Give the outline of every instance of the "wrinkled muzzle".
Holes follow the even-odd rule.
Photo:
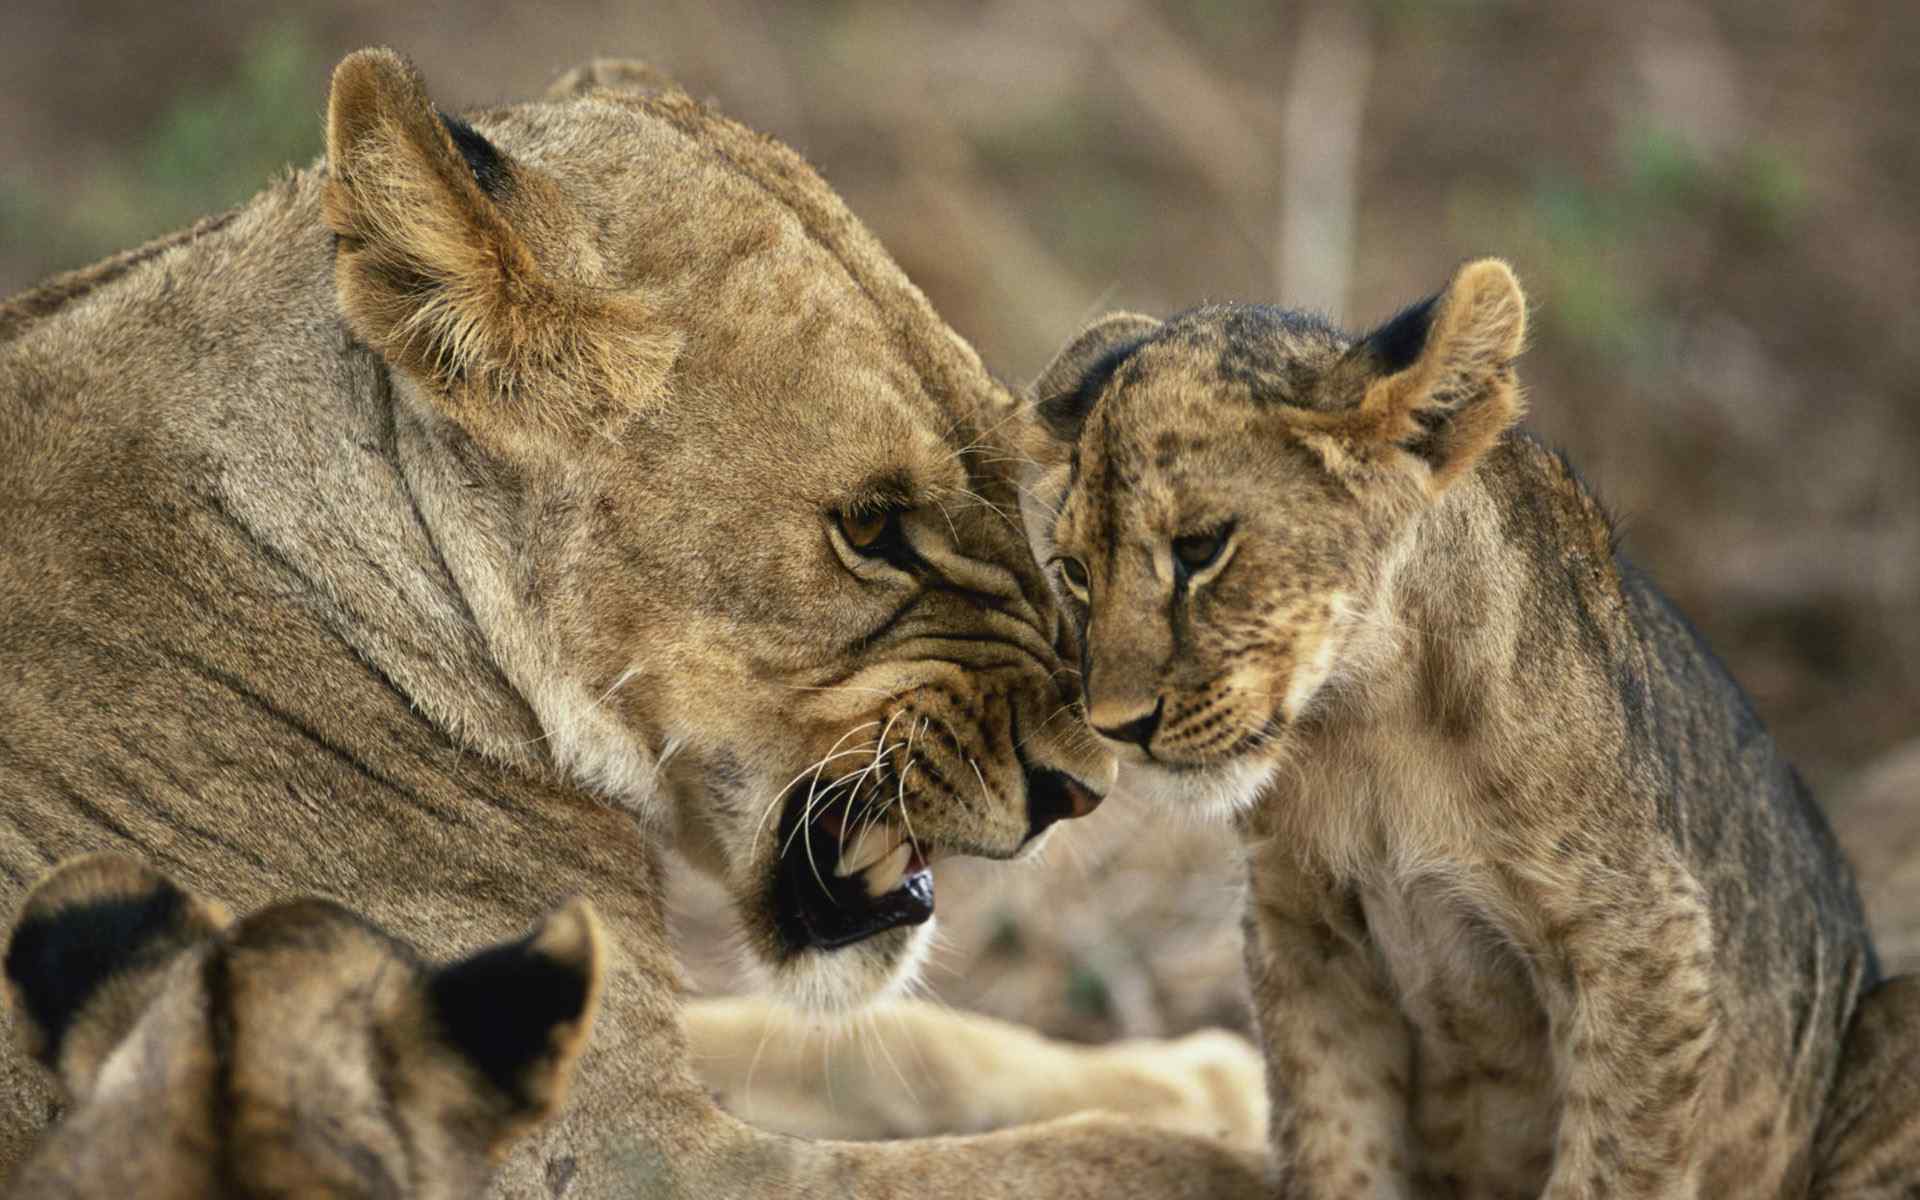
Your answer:
[[[1112,764],[1080,731],[1077,696],[1057,684],[1071,673],[1044,674],[1032,669],[971,672],[950,668],[897,695],[891,696],[828,743],[816,764],[789,784],[780,806],[772,904],[781,947],[788,954],[847,946],[894,928],[925,923],[934,913],[933,865],[941,858],[962,853],[1002,859],[1015,856],[1059,821],[1093,812],[1111,784]]]

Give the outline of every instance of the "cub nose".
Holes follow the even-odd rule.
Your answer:
[[[1059,820],[1082,817],[1090,813],[1100,804],[1104,797],[1065,772],[1046,767],[1028,767],[1025,773],[1029,814],[1029,841]]]
[[[1164,708],[1164,696],[1157,699],[1151,711],[1130,718],[1125,714],[1115,714],[1110,711],[1095,711],[1091,722],[1096,732],[1112,741],[1133,743],[1145,750],[1150,748],[1150,742],[1160,723]]]

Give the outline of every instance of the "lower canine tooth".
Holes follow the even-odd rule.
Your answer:
[[[903,841],[887,855],[866,869],[863,878],[869,896],[876,897],[885,895],[899,886],[911,855],[911,845]]]
[[[883,860],[901,836],[892,826],[877,821],[863,825],[851,843],[843,844],[835,872],[836,877],[846,877],[861,872],[876,862]]]

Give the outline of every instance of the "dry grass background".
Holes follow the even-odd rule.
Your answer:
[[[1920,220],[1920,5],[1681,0],[1610,5],[1462,0],[1113,2],[666,0],[656,4],[324,3],[290,7],[226,0],[192,6],[12,0],[0,14],[0,292],[239,201],[282,164],[316,155],[327,70],[347,49],[385,42],[415,58],[446,107],[520,98],[595,53],[646,57],[733,114],[802,148],[1005,378],[1026,381],[1082,319],[1113,306],[1165,313],[1208,299],[1281,300],[1363,324],[1432,289],[1464,257],[1495,252],[1512,260],[1536,301],[1534,344],[1525,363],[1539,430],[1565,445],[1622,519],[1630,552],[1653,570],[1730,662],[1863,857],[1877,904],[1920,913],[1920,423]],[[948,946],[933,976],[941,995],[1084,1039],[1241,1022],[1234,865],[1223,836],[1170,823],[1122,799],[1072,830],[1045,870],[943,869],[939,885]],[[706,895],[683,888],[687,953],[706,986],[729,986],[732,969]],[[1920,958],[1913,923],[1892,925],[1886,943],[1898,962]]]

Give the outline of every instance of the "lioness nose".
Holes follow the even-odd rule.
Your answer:
[[[1104,797],[1065,772],[1045,767],[1029,768],[1026,772],[1029,818],[1028,841],[1059,820],[1082,817],[1090,813],[1100,804]]]
[[[1092,715],[1092,723],[1096,732],[1113,741],[1134,743],[1147,750],[1161,720],[1164,708],[1164,697],[1157,699],[1151,711],[1130,718],[1121,713],[1117,718],[1109,711],[1095,711]]]

